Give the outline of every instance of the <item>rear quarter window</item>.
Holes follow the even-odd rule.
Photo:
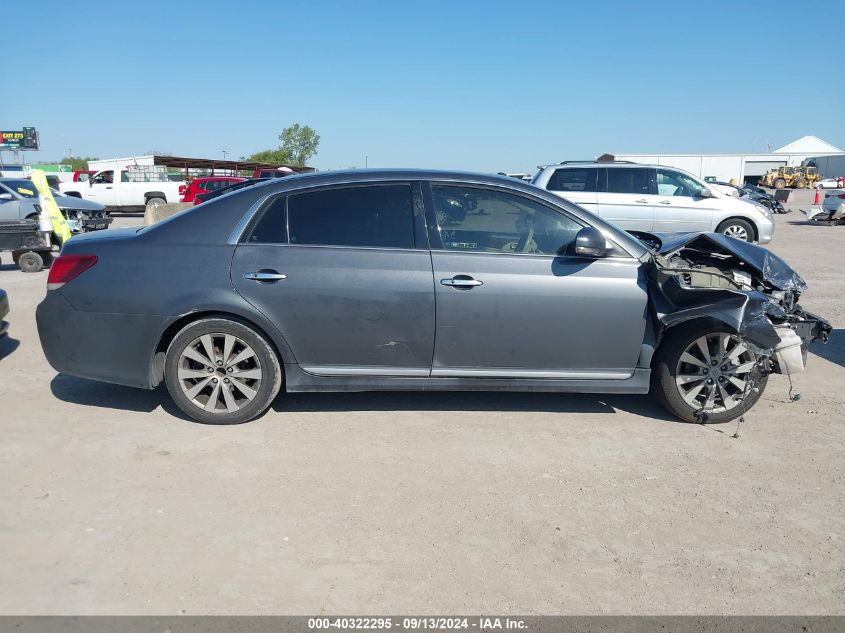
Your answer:
[[[562,168],[556,170],[551,176],[546,188],[550,191],[591,192],[597,192],[597,180],[598,168]]]

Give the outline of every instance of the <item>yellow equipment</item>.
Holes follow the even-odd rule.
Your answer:
[[[806,167],[803,166],[795,168],[795,172],[792,180],[791,187],[799,189],[803,189],[813,185],[816,182],[821,179],[821,175],[816,167]]]
[[[759,184],[766,187],[777,189],[792,188],[803,189],[811,186],[823,177],[816,167],[794,166],[781,166],[768,172],[760,179]]]
[[[42,202],[42,216],[46,214],[52,224],[52,231],[58,238],[61,245],[70,238],[72,234],[69,225],[59,209],[52,195],[50,188],[43,170],[33,168],[30,178],[38,191]]]

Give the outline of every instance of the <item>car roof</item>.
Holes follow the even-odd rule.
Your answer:
[[[627,161],[588,161],[565,161],[558,163],[543,165],[539,166],[540,170],[551,169],[578,168],[587,166],[602,167],[627,168],[657,168],[680,169],[669,165],[661,165],[642,163],[638,163]]]
[[[508,186],[521,185],[529,191],[536,192],[535,188],[517,179],[496,174],[461,171],[408,168],[374,168],[370,169],[356,169],[302,173],[269,180],[261,186],[277,185],[282,186],[294,183],[299,187],[305,184],[312,185],[364,182],[376,180],[452,180],[470,182],[494,184],[503,184]]]

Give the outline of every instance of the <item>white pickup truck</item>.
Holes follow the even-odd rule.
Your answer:
[[[184,182],[170,181],[160,172],[126,169],[121,170],[107,169],[95,173],[85,182],[61,182],[60,191],[65,195],[78,197],[105,205],[108,209],[128,211],[154,207],[166,203],[178,203],[181,197],[180,188],[185,186]]]

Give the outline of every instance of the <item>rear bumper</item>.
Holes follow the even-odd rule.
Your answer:
[[[129,386],[149,389],[153,387],[151,373],[153,355],[160,336],[170,319],[166,316],[117,314],[76,311],[59,291],[48,291],[47,295],[37,308],[36,319],[41,344],[47,360],[56,371],[74,376]]]

